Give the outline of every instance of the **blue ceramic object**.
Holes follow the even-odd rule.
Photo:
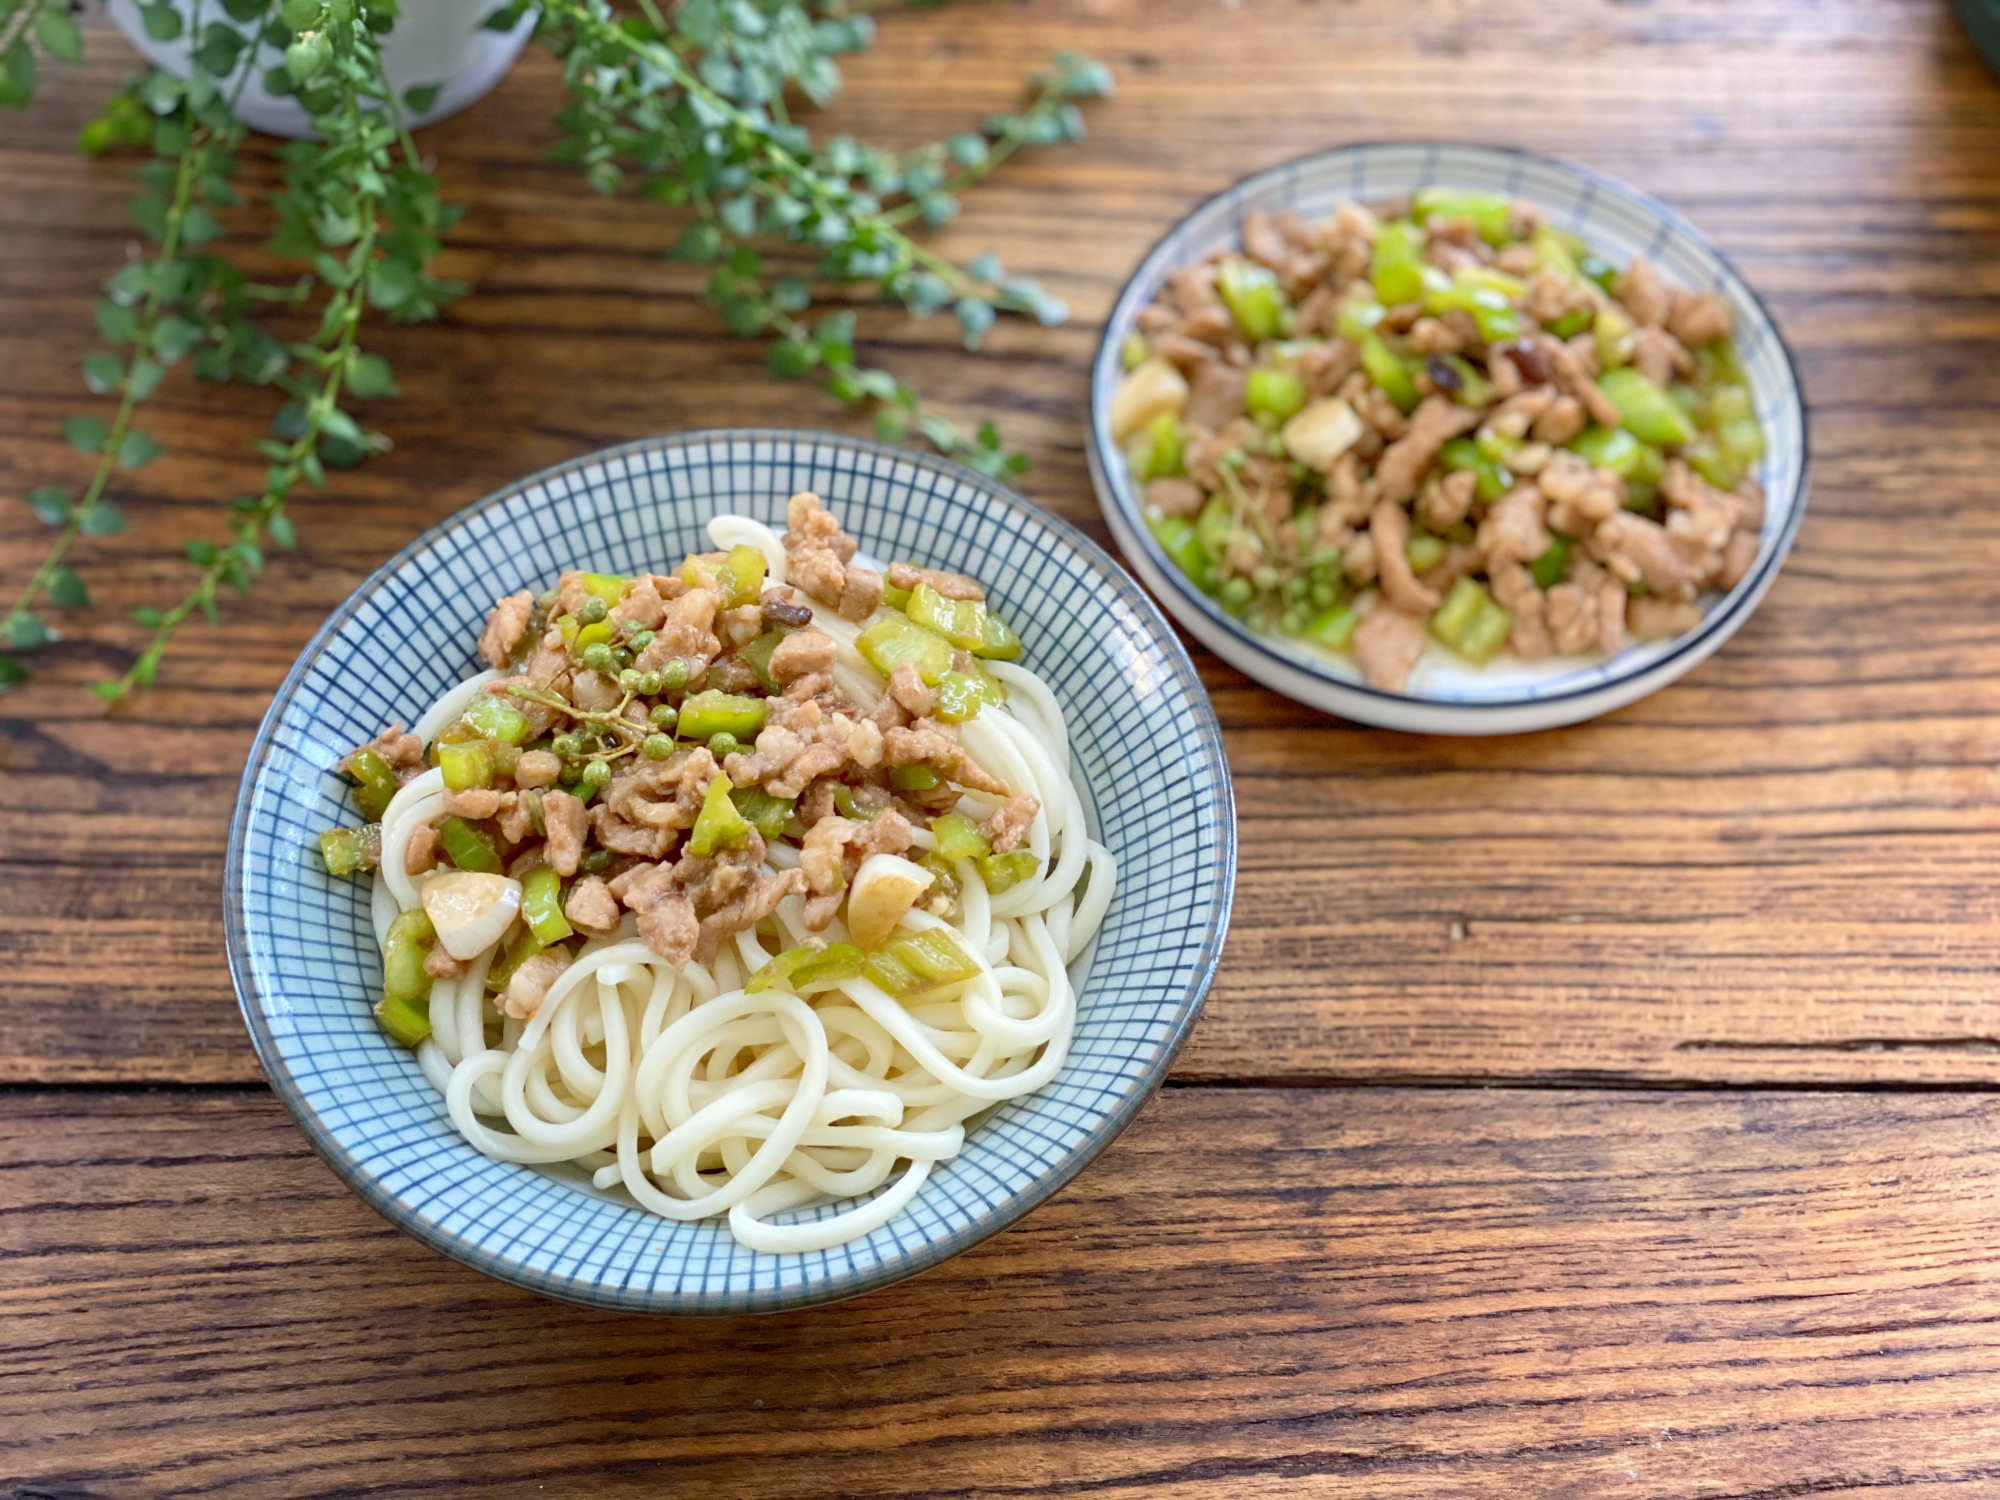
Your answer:
[[[1739,629],[1776,577],[1803,515],[1807,496],[1807,436],[1804,406],[1792,359],[1766,309],[1739,275],[1687,221],[1658,201],[1586,168],[1503,148],[1435,143],[1355,145],[1287,163],[1246,179],[1203,204],[1168,232],[1127,282],[1108,320],[1093,366],[1089,459],[1101,506],[1117,542],[1140,577],[1188,630],[1229,662],[1264,684],[1312,706],[1381,727],[1434,733],[1483,734],[1519,732],[1578,722],[1630,703],[1685,674]],[[1255,633],[1194,587],[1147,530],[1124,457],[1110,434],[1109,404],[1122,373],[1119,354],[1140,310],[1152,300],[1169,272],[1238,242],[1240,222],[1249,211],[1291,211],[1322,219],[1342,202],[1375,202],[1434,185],[1515,195],[1539,206],[1548,222],[1581,235],[1616,265],[1644,255],[1676,286],[1714,291],[1728,304],[1768,449],[1757,470],[1767,498],[1761,550],[1749,572],[1728,594],[1709,599],[1702,624],[1678,639],[1635,643],[1611,658],[1562,658],[1525,663],[1506,653],[1482,668],[1432,645],[1400,694],[1367,686],[1353,663],[1299,643]]]
[[[1991,68],[2000,73],[2000,0],[1956,0],[1956,11],[1972,40]]]
[[[1154,605],[1096,544],[1004,488],[957,465],[871,443],[809,433],[725,431],[635,443],[552,469],[466,508],[415,541],[368,579],[317,635],[282,686],[254,744],[235,812],[225,886],[232,977],[263,1068],[317,1150],[362,1197],[402,1229],[467,1265],[544,1294],[607,1308],[658,1313],[731,1313],[796,1307],[866,1292],[927,1268],[1003,1228],[1058,1189],[1128,1125],[1185,1040],[1212,977],[1230,912],[1235,848],[1231,792],[1216,721],[1184,650]],[[575,1179],[485,1159],[458,1137],[412,1056],[379,1033],[369,1008],[381,980],[364,885],[325,876],[314,851],[317,830],[354,819],[334,762],[393,719],[409,724],[447,687],[477,669],[471,646],[492,598],[523,587],[546,588],[569,565],[616,573],[667,568],[708,544],[702,526],[717,512],[744,513],[782,525],[786,497],[805,488],[822,495],[869,554],[966,571],[985,582],[1069,716],[1072,742],[1099,834],[1120,860],[1118,891],[1088,963],[1073,1050],[1062,1073],[1039,1093],[1005,1104],[973,1129],[963,1154],[934,1173],[907,1211],[855,1243],[818,1253],[769,1257],[742,1248],[716,1223],[671,1223]]]

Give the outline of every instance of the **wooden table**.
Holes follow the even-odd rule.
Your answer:
[[[1114,1150],[1023,1225],[918,1280],[834,1309],[759,1320],[668,1323],[573,1310],[482,1279],[391,1231],[322,1168],[261,1081],[229,991],[218,906],[225,819],[254,723],[307,634],[371,567],[419,528],[520,473],[632,436],[723,423],[839,425],[837,413],[718,330],[658,208],[602,200],[545,157],[558,81],[532,54],[490,99],[429,134],[448,196],[469,206],[446,267],[478,287],[437,325],[376,333],[407,393],[380,416],[397,449],[294,509],[303,543],[216,632],[190,630],[155,693],[107,719],[76,688],[127,659],[126,609],[176,587],[180,536],[220,533],[213,500],[248,488],[265,394],[167,386],[148,422],[175,455],[121,486],[135,529],[83,550],[101,607],[0,710],[0,1474],[16,1497],[412,1495],[1655,1497],[2000,1494],[2000,909],[1989,885],[2000,798],[2000,94],[1937,0],[1353,1],[965,3],[885,20],[876,52],[852,65],[840,125],[899,143],[942,133],[1016,99],[1018,77],[1063,45],[1105,57],[1121,80],[1082,146],[1010,164],[942,241],[1044,277],[1079,313],[1063,330],[1003,326],[982,359],[891,313],[863,320],[872,353],[965,415],[992,414],[1033,452],[1032,495],[1102,537],[1080,450],[1091,326],[1160,227],[1233,177],[1313,147],[1411,135],[1495,139],[1587,160],[1688,212],[1769,298],[1801,361],[1814,414],[1814,502],[1789,567],[1744,633],[1677,687],[1590,726],[1518,739],[1455,742],[1372,732],[1307,712],[1196,653],[1226,730],[1243,830],[1237,917],[1208,1010],[1170,1085]],[[67,141],[130,59],[101,25],[85,71],[54,71],[37,112],[0,127],[0,493],[79,477],[57,427],[75,409],[93,286],[124,254],[123,177],[76,161]],[[46,536],[12,503],[0,513],[0,572],[13,588]]]

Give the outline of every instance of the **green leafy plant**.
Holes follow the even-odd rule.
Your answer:
[[[95,465],[79,491],[40,487],[24,499],[57,536],[0,623],[0,691],[26,675],[23,655],[59,637],[52,611],[88,606],[90,593],[69,558],[78,541],[123,529],[112,482],[161,455],[135,413],[178,365],[202,379],[269,386],[282,398],[258,450],[267,464],[262,492],[227,501],[228,539],[188,538],[193,582],[176,602],[133,612],[148,634],[125,672],[92,688],[110,703],[151,684],[174,633],[196,611],[215,621],[220,590],[249,591],[270,547],[294,544],[286,499],[388,445],[351,406],[398,394],[388,363],[358,342],[366,314],[421,321],[464,290],[429,269],[458,212],[440,201],[401,116],[429,107],[431,88],[390,97],[379,49],[397,21],[396,0],[214,0],[222,15],[203,20],[203,0],[151,0],[140,12],[150,35],[166,42],[192,31],[193,65],[185,81],[157,69],[114,97],[79,136],[85,152],[143,151],[132,215],[152,247],[106,281],[95,321],[108,350],[83,359],[84,385],[116,406],[68,419],[64,436]],[[854,304],[885,298],[918,317],[949,312],[972,350],[1003,312],[1060,323],[1066,308],[1031,279],[1010,276],[991,253],[958,264],[929,250],[913,232],[949,222],[967,190],[1022,147],[1075,141],[1084,133],[1078,101],[1110,94],[1110,73],[1085,57],[1059,56],[1022,110],[911,151],[890,152],[841,136],[819,143],[790,114],[795,102],[824,106],[841,86],[837,60],[870,44],[875,22],[836,0],[683,0],[668,17],[650,0],[629,14],[602,0],[541,0],[536,36],[561,63],[570,99],[557,152],[600,191],[656,201],[682,221],[670,254],[710,268],[706,297],[733,333],[765,341],[775,375],[812,380],[842,405],[873,410],[878,433],[893,441],[913,436],[987,473],[1016,474],[1026,466],[988,422],[970,433],[926,408],[905,381],[856,357]],[[279,224],[269,246],[301,268],[290,285],[257,284],[204,246],[224,233],[213,211],[239,205],[236,104],[262,58],[280,56],[261,76],[268,92],[296,95],[317,138],[278,147],[284,185],[269,198]],[[0,104],[26,104],[42,58],[77,61],[82,42],[65,0],[0,0]],[[312,337],[284,342],[262,320],[265,313],[317,313]],[[486,23],[510,30],[528,7],[513,0]]]

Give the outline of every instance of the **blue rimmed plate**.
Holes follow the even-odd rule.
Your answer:
[[[1710,655],[1741,627],[1777,577],[1805,510],[1808,488],[1806,415],[1793,361],[1767,310],[1739,275],[1689,223],[1660,202],[1587,168],[1507,149],[1437,142],[1355,145],[1294,161],[1247,178],[1201,205],[1163,237],[1128,281],[1108,318],[1092,369],[1088,457],[1101,508],[1122,551],[1142,580],[1190,632],[1249,677],[1311,706],[1379,727],[1445,734],[1514,733],[1575,723],[1623,706],[1672,682]],[[1368,687],[1348,660],[1250,630],[1192,585],[1145,528],[1137,490],[1109,427],[1109,403],[1121,375],[1120,352],[1139,311],[1153,299],[1168,273],[1238,241],[1241,220],[1248,212],[1292,210],[1318,219],[1345,201],[1380,201],[1432,185],[1509,193],[1536,203],[1550,222],[1581,235],[1615,263],[1643,254],[1673,285],[1716,292],[1729,306],[1768,450],[1757,471],[1768,500],[1759,554],[1745,577],[1727,594],[1707,599],[1702,623],[1680,638],[1634,644],[1612,657],[1526,662],[1504,655],[1482,669],[1431,645],[1401,694]]]
[[[625,1311],[732,1314],[789,1308],[851,1296],[917,1273],[998,1231],[1052,1194],[1118,1134],[1162,1079],[1205,997],[1227,925],[1234,877],[1234,809],[1217,724],[1184,650],[1160,612],[1097,545],[1001,486],[947,461],[823,434],[744,430],[643,441],[559,466],[469,506],[416,540],[369,578],[320,631],[282,685],[254,744],[235,810],[224,890],[232,976],[261,1064],[313,1145],[347,1183],[400,1228],[465,1264],[546,1295]],[[364,886],[326,877],[315,856],[317,830],[350,819],[334,762],[393,718],[409,724],[447,687],[477,669],[470,647],[494,596],[549,584],[563,566],[618,573],[664,568],[709,545],[702,528],[714,513],[735,512],[782,524],[786,497],[805,488],[822,495],[868,552],[977,575],[1025,641],[1025,659],[1062,700],[1097,833],[1120,860],[1119,888],[1088,962],[1072,1053],[1060,1075],[1039,1093],[1005,1104],[974,1129],[961,1156],[934,1172],[909,1209],[867,1237],[829,1251],[775,1257],[746,1251],[716,1224],[673,1224],[575,1181],[483,1158],[458,1136],[412,1056],[379,1033],[369,1008],[381,980]]]

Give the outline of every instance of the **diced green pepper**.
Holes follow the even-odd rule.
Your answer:
[[[727,587],[723,608],[736,608],[756,602],[761,595],[766,572],[766,561],[761,551],[746,544],[738,544],[730,548],[724,560],[720,579]]]
[[[1666,457],[1658,447],[1642,441],[1626,428],[1608,429],[1593,425],[1567,446],[1593,466],[1610,469],[1626,481],[1629,497],[1650,495],[1664,476]]]
[[[1295,372],[1263,367],[1252,370],[1248,376],[1245,389],[1245,407],[1247,414],[1268,428],[1280,426],[1306,404],[1305,384]]]
[[[456,815],[447,815],[436,824],[438,840],[446,856],[456,869],[486,873],[499,873],[503,866],[495,840],[486,830]]]
[[[427,1000],[385,999],[375,1005],[373,1013],[384,1033],[400,1045],[413,1050],[432,1034]]]
[[[355,784],[354,800],[357,808],[369,822],[379,822],[398,789],[396,774],[372,748],[364,747],[347,756],[343,770]]]
[[[1429,620],[1430,633],[1456,653],[1476,663],[1484,664],[1504,646],[1512,631],[1512,615],[1494,601],[1484,586],[1469,578],[1460,578]]]
[[[1220,562],[1226,554],[1235,525],[1233,510],[1228,500],[1218,494],[1209,498],[1196,520],[1194,527],[1196,538],[1202,551],[1210,562]],[[1172,554],[1172,548],[1163,540],[1163,544]]]
[[[1593,310],[1586,308],[1579,308],[1561,316],[1548,325],[1548,331],[1557,338],[1567,340],[1591,327],[1594,320]]]
[[[586,624],[576,620],[576,616],[564,616],[559,629],[571,655],[579,660],[591,646],[599,644],[612,645],[615,639],[615,627],[607,620]]]
[[[383,942],[383,999],[388,1000],[418,1000],[428,995],[432,980],[423,966],[437,935],[430,918],[420,905],[399,914],[390,925]]]
[[[461,720],[472,727],[480,737],[496,739],[518,747],[530,737],[531,725],[527,716],[496,695],[483,693],[476,696]]]
[[[563,913],[561,878],[552,866],[538,865],[523,876],[520,912],[523,918],[544,945],[553,944],[573,935],[574,930]]]
[[[1358,345],[1366,334],[1374,330],[1386,314],[1386,308],[1379,303],[1360,297],[1353,297],[1343,302],[1337,313],[1337,331],[1341,336]]]
[[[1633,340],[1638,325],[1616,302],[1608,302],[1600,310],[1595,320],[1593,336],[1600,368],[1607,371],[1629,364]]]
[[[934,820],[930,828],[938,842],[938,852],[948,859],[981,858],[991,853],[991,847],[978,825],[971,818],[959,813],[950,813]]]
[[[746,992],[759,993],[781,987],[797,992],[811,986],[830,984],[861,976],[864,970],[864,957],[860,949],[849,943],[831,943],[822,948],[804,947],[787,950],[756,971],[745,986]]]
[[[1473,436],[1473,442],[1481,454],[1493,462],[1504,466],[1507,459],[1522,446],[1521,440],[1509,437],[1490,428],[1483,428]]]
[[[1471,316],[1483,341],[1489,344],[1507,342],[1519,336],[1520,325],[1506,293],[1492,286],[1460,280],[1447,287],[1436,288],[1426,294],[1425,310],[1436,316],[1454,310],[1463,310]]]
[[[1144,337],[1135,331],[1127,334],[1121,346],[1120,357],[1121,367],[1124,371],[1129,372],[1145,362],[1150,353],[1149,347]]]
[[[889,609],[899,611],[904,610],[910,597],[910,590],[900,588],[886,583],[883,590],[883,602]]]
[[[855,789],[843,783],[834,785],[833,799],[836,812],[842,817],[855,821],[872,821],[881,810],[877,807],[863,804],[855,797]]]
[[[1454,354],[1431,356],[1442,363],[1457,379],[1457,386],[1449,392],[1452,399],[1462,405],[1482,411],[1495,400],[1495,392],[1490,380],[1476,367],[1462,357]]]
[[[975,675],[954,670],[944,673],[936,687],[939,700],[938,718],[945,723],[963,723],[977,716],[984,707],[990,704],[997,706],[1004,701],[997,683],[983,672]]]
[[[492,779],[492,759],[485,739],[443,744],[438,746],[438,760],[445,786],[454,792],[490,786]]]
[[[739,648],[736,653],[739,659],[751,668],[767,692],[777,693],[780,687],[770,673],[770,659],[777,646],[784,640],[784,632],[767,631]]]
[[[906,611],[907,618],[943,637],[955,647],[971,651],[984,643],[985,606],[977,600],[948,599],[926,584],[920,583],[913,589]]]
[[[680,707],[676,733],[682,739],[704,741],[719,733],[731,733],[742,744],[750,744],[763,726],[766,712],[766,699],[730,694],[712,689],[688,697]]]
[[[1475,474],[1477,495],[1489,504],[1501,499],[1512,487],[1512,476],[1505,469],[1482,453],[1473,439],[1460,437],[1445,444],[1438,454],[1438,461],[1448,469],[1467,470]]]
[[[1412,199],[1412,217],[1421,225],[1433,218],[1464,219],[1471,221],[1475,230],[1489,245],[1500,246],[1511,240],[1512,202],[1506,195],[1457,191],[1440,187],[1419,189]]]
[[[379,824],[371,823],[361,827],[326,829],[318,835],[318,845],[322,861],[329,874],[340,878],[375,869],[379,865],[381,828]]]
[[[1217,274],[1217,289],[1238,327],[1249,340],[1255,341],[1276,338],[1290,331],[1291,307],[1274,273],[1265,267],[1240,257],[1230,257],[1220,263]]]
[[[1023,653],[1023,645],[1017,633],[999,616],[988,607],[983,618],[980,644],[970,649],[972,655],[981,659],[1012,661],[1018,660]]]
[[[926,762],[913,762],[890,769],[889,775],[890,785],[897,790],[916,791],[930,790],[938,786],[944,779],[934,766]]]
[[[1039,860],[1029,849],[1019,849],[1008,853],[988,855],[977,859],[976,865],[983,883],[991,894],[1000,894],[1022,881],[1033,877],[1039,867]]]
[[[1309,620],[1303,633],[1306,638],[1329,649],[1343,650],[1347,648],[1360,617],[1352,605],[1337,605],[1318,612]]]
[[[1128,442],[1125,451],[1129,468],[1135,481],[1142,484],[1155,478],[1180,476],[1185,473],[1181,427],[1177,416],[1171,412],[1159,412]]]
[[[1620,273],[1615,265],[1595,253],[1585,252],[1577,258],[1577,268],[1582,276],[1607,293],[1611,291]]]
[[[710,858],[721,847],[737,848],[744,843],[753,827],[738,810],[731,798],[732,784],[726,775],[718,773],[710,782],[688,841],[688,851],[698,858]]]
[[[980,966],[966,954],[949,932],[939,927],[901,937],[868,956],[864,965],[865,976],[896,999],[906,999],[946,985],[977,977]]]
[[[1603,372],[1598,383],[1605,396],[1617,407],[1624,427],[1641,440],[1664,447],[1683,444],[1693,439],[1694,431],[1686,416],[1662,388],[1635,369],[1620,368]]]
[[[587,572],[580,575],[580,584],[587,594],[602,600],[608,607],[618,603],[629,580],[625,576]]]
[[[1562,581],[1566,573],[1572,545],[1569,538],[1559,533],[1551,533],[1551,545],[1530,565],[1530,571],[1537,586],[1546,592]]]
[[[755,785],[731,790],[730,798],[739,814],[768,842],[780,837],[793,811],[795,799],[776,797]]]
[[[1718,444],[1706,439],[1699,439],[1684,447],[1683,456],[1690,467],[1712,486],[1725,491],[1733,489],[1746,472],[1745,466]]]
[[[1213,592],[1215,585],[1215,564],[1203,546],[1196,527],[1181,517],[1160,516],[1149,521],[1149,527],[1170,559],[1204,592]]]
[[[1528,241],[1535,254],[1537,267],[1551,267],[1570,280],[1581,283],[1584,279],[1576,256],[1565,237],[1547,224],[1537,225]]]
[[[1366,330],[1356,342],[1362,366],[1371,380],[1399,410],[1406,414],[1414,410],[1420,398],[1410,369],[1377,332]]]
[[[886,678],[897,665],[907,662],[915,664],[922,682],[934,686],[951,666],[954,648],[938,634],[914,623],[905,616],[892,615],[869,627],[857,640],[857,648],[865,660]]]
[[[1442,562],[1447,554],[1447,545],[1442,538],[1424,532],[1413,532],[1405,543],[1405,557],[1413,573],[1422,573]]]
[[[1423,296],[1425,285],[1421,272],[1423,261],[1421,237],[1413,224],[1400,220],[1383,224],[1377,232],[1371,260],[1370,275],[1376,294],[1386,306],[1416,301]]]

